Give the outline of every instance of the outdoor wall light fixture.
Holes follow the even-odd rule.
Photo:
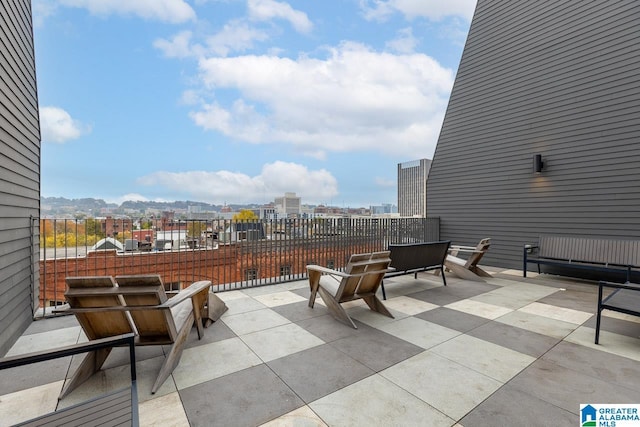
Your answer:
[[[542,160],[542,155],[540,154],[535,154],[533,158],[533,167],[534,173],[541,173],[544,166],[544,162]]]

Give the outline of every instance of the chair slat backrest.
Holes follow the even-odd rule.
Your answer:
[[[472,253],[467,260],[465,267],[467,268],[476,266],[482,258],[487,250],[489,249],[491,242],[491,238],[485,238],[480,241],[476,247],[475,252]]]
[[[71,308],[98,308],[123,306],[124,302],[119,295],[109,292],[116,288],[116,284],[111,276],[88,276],[84,277],[66,277],[67,290],[65,296]],[[100,312],[88,312],[76,313],[77,319],[90,340],[135,332],[125,311],[102,311]],[[86,292],[90,289],[97,289],[96,293],[90,294]],[[102,294],[100,290],[106,291]]]
[[[361,278],[361,280],[355,293],[360,296],[364,296],[368,294],[375,294],[382,281],[384,276],[388,271],[389,266],[391,262],[390,251],[383,251],[381,252],[376,252],[372,253],[366,269],[366,273],[370,273]]]
[[[127,288],[127,292],[122,295],[123,300],[128,307],[151,307],[160,305],[168,300],[160,275],[127,275],[125,276],[116,276],[115,280],[120,288]],[[163,309],[147,310],[131,310],[130,314],[138,332],[140,343],[157,343],[164,342],[171,343],[177,335],[177,331],[171,311],[168,307]],[[131,293],[131,288],[137,288],[141,291],[138,293]]]
[[[356,276],[343,278],[336,295],[339,301],[348,301],[357,298],[364,294],[375,292],[388,268],[391,261],[389,255],[389,251],[360,254],[356,254],[352,255],[345,269],[345,273]],[[370,274],[361,275],[365,273],[372,273]]]

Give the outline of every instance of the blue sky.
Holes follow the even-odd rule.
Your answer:
[[[93,197],[119,203],[125,200],[192,200],[213,203],[267,203],[285,192],[296,192],[304,203],[357,207],[397,202],[397,163],[432,157],[476,1],[470,0],[33,0],[35,48],[42,137],[42,195],[72,198]]]

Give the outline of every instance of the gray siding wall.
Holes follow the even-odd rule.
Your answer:
[[[487,265],[521,268],[523,244],[537,241],[539,234],[552,234],[640,240],[640,3],[636,0],[606,0],[584,1],[565,0],[535,1],[479,0],[465,47],[430,171],[427,200],[428,215],[441,217],[441,239],[451,239],[454,244],[474,244],[482,238],[491,236],[493,244],[484,260]],[[542,154],[544,167],[542,174],[533,174],[533,154]]]
[[[38,221],[40,202],[40,141],[31,10],[30,0],[0,1],[0,356],[4,354],[31,322],[37,297],[39,240]]]

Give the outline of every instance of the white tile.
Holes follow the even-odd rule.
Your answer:
[[[580,325],[592,317],[594,313],[590,313],[552,305],[534,302],[518,310],[520,311],[537,315],[578,325]]]
[[[409,392],[378,375],[373,375],[315,401],[308,405],[329,425],[334,426],[427,426],[431,427],[450,426],[455,422]]]
[[[428,349],[434,346],[442,343],[461,334],[461,332],[451,329],[414,317],[408,317],[397,321],[389,323],[378,328],[383,331],[423,348]]]
[[[559,289],[534,284],[520,283],[516,286],[505,286],[472,298],[470,299],[503,307],[515,310],[554,293]]]
[[[84,335],[80,326],[65,328],[21,336],[15,343],[5,356],[11,356],[61,347],[78,343]]]
[[[600,331],[599,344],[595,345],[595,329],[583,326],[580,326],[571,334],[565,339],[566,341],[624,357],[638,361],[640,361],[640,339],[605,331],[601,329]]]
[[[496,380],[434,353],[430,351],[426,351],[417,355],[380,372],[382,376],[455,420],[460,419],[504,384]],[[425,422],[416,425],[431,425]]]
[[[602,316],[606,316],[606,317],[618,319],[636,323],[640,323],[640,317],[626,314],[614,311],[606,310],[606,309],[602,311]]]
[[[420,300],[406,296],[399,296],[384,301],[384,305],[386,308],[401,312],[410,315],[415,315],[427,311],[432,310],[440,306]]]
[[[185,349],[179,364],[173,371],[173,377],[179,390],[251,367],[256,366],[262,363],[259,357],[239,338],[231,338],[220,341]]]
[[[227,300],[223,300],[228,308],[228,310],[223,314],[222,318],[224,318],[238,314],[259,310],[267,308],[266,306],[253,298],[245,295],[241,293],[242,297],[235,297],[231,299]]]
[[[320,345],[324,344],[324,341],[295,324],[290,323],[283,325],[267,329],[241,336],[245,344],[259,356],[262,361],[267,362]]]
[[[530,356],[480,339],[467,335],[461,335],[432,348],[431,351],[467,367],[491,377],[501,382],[505,383],[537,359]]]
[[[446,305],[445,307],[493,320],[511,312],[511,309],[481,302],[469,299],[465,299]]]
[[[271,421],[261,425],[261,427],[327,427],[327,426],[318,415],[313,412],[310,407],[306,405],[302,407],[283,415],[280,417]]]
[[[308,301],[299,295],[294,293],[290,291],[282,291],[280,292],[272,293],[255,296],[253,298],[268,307],[275,307],[292,303],[299,302]]]
[[[285,324],[291,322],[287,319],[274,311],[265,308],[265,309],[251,311],[238,314],[231,314],[222,317],[222,321],[234,332],[238,335],[247,334],[261,330],[266,329]]]
[[[58,403],[58,397],[62,389],[63,381],[57,381],[48,384],[0,396],[0,425],[13,425],[54,411]]]
[[[517,327],[544,335],[561,339],[565,337],[572,332],[576,328],[575,324],[545,317],[520,311],[513,311],[495,320],[508,325]]]
[[[141,426],[151,426],[176,427],[189,427],[189,422],[178,393],[174,392],[169,394],[146,401],[139,404],[139,417]]]

